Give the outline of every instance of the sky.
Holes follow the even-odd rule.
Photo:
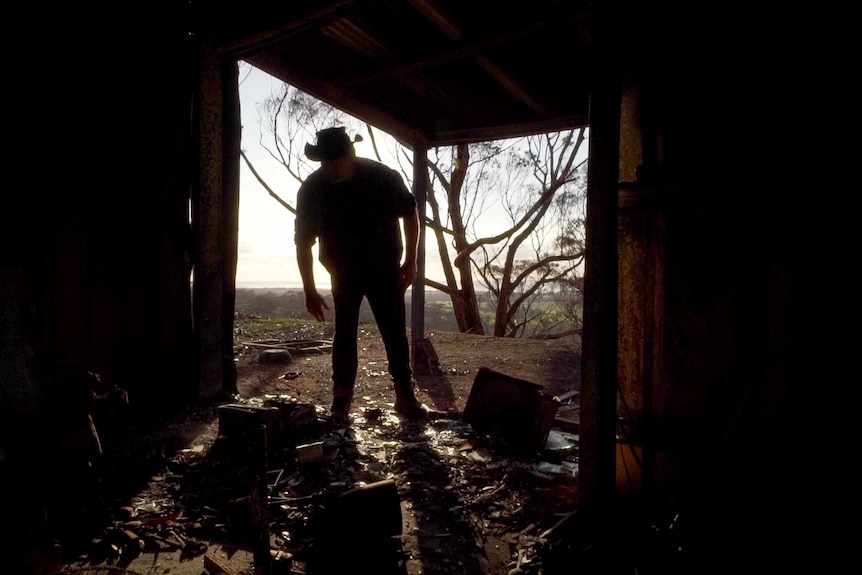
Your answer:
[[[244,161],[241,161],[238,242],[238,258],[236,278],[237,287],[301,287],[293,243],[293,214],[283,207],[261,186]],[[258,145],[259,133],[257,106],[281,83],[269,75],[245,64],[240,71],[240,96],[242,131],[242,149],[260,174],[277,195],[294,206],[297,186],[281,165],[274,160]],[[319,288],[328,287],[328,275],[323,271],[316,271],[315,275]]]

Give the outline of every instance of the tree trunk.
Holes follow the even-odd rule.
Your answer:
[[[505,337],[508,335],[512,335],[509,331],[510,327],[512,310],[509,304],[512,292],[512,285],[507,281],[501,283],[501,288],[497,300],[497,304],[495,312],[495,318],[493,334],[496,337]]]
[[[454,293],[452,299],[454,311],[460,332],[484,335],[484,329],[479,312],[479,308],[472,276],[471,261],[467,258],[456,266],[459,272],[461,289]],[[449,198],[449,208],[453,226],[455,250],[459,253],[468,246],[466,231],[461,215],[460,199],[469,160],[469,149],[468,144],[462,143],[457,146],[457,160],[452,174]]]

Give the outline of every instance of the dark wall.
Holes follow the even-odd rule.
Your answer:
[[[787,193],[793,169],[787,150],[793,144],[792,127],[783,122],[777,105],[788,92],[791,78],[773,54],[779,41],[770,22],[776,14],[713,12],[675,7],[672,14],[651,13],[626,21],[626,37],[621,55],[628,67],[621,150],[619,362],[619,395],[617,406],[624,438],[618,457],[618,487],[648,501],[668,517],[678,514],[679,534],[706,568],[721,571],[793,564],[785,549],[789,541],[800,542],[809,515],[790,510],[797,492],[793,470],[801,455],[793,432],[800,413],[791,406],[804,390],[793,356],[791,331],[799,314],[797,260],[791,247],[798,239],[799,199]],[[750,559],[743,567],[734,563],[747,555]],[[735,47],[729,52],[724,38]]]
[[[190,180],[194,157],[190,123],[195,48],[187,28],[186,3],[174,2],[112,9],[79,5],[37,6],[38,12],[24,8],[19,24],[36,34],[17,46],[19,52],[6,78],[13,158],[0,219],[0,306],[0,473],[2,520],[3,548],[9,572],[27,572],[19,562],[24,552],[53,528],[51,501],[74,501],[86,491],[87,462],[97,448],[86,417],[86,401],[76,401],[82,374],[89,370],[100,373],[105,384],[127,389],[130,407],[144,413],[153,408],[176,409],[195,387],[190,285],[191,231],[189,225]]]
[[[46,65],[23,67],[15,77],[14,97],[17,168],[22,176],[3,213],[4,272],[18,285],[5,296],[14,312],[3,323],[11,333],[2,344],[13,355],[32,354],[28,361],[40,388],[50,391],[82,370],[97,370],[110,380],[128,388],[134,399],[177,391],[178,377],[187,377],[191,329],[189,283],[191,238],[188,210],[191,159],[190,122],[192,41],[185,28],[187,18],[176,11],[176,7],[152,6],[134,17],[61,7],[42,20],[41,53],[48,55]],[[18,395],[18,408],[39,411],[39,399],[6,390],[3,396]],[[28,378],[15,369],[18,384]]]

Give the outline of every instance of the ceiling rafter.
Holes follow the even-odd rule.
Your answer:
[[[387,131],[398,140],[408,146],[426,141],[426,135],[414,127],[398,121],[382,112],[382,111],[363,102],[355,100],[334,84],[316,76],[310,76],[300,69],[287,68],[279,58],[266,52],[262,52],[249,59],[250,63],[264,71],[287,82],[285,75],[289,76],[291,85],[305,92],[310,94],[332,106],[346,111],[356,117],[377,126],[386,126]]]
[[[527,29],[522,29],[510,34],[496,36],[490,39],[481,40],[456,47],[456,48],[438,53],[428,57],[381,68],[375,71],[358,71],[348,76],[342,76],[338,83],[342,85],[350,85],[375,80],[389,76],[398,76],[431,68],[456,60],[479,55],[490,50],[536,34],[545,31],[544,26]]]
[[[370,58],[391,57],[391,50],[368,32],[362,29],[356,25],[347,18],[337,18],[332,24],[321,27],[322,33],[352,50],[365,56]]]
[[[341,18],[347,8],[354,4],[356,0],[341,0],[304,17],[292,20],[279,27],[268,29],[236,41],[228,42],[221,46],[220,52],[234,57],[241,58],[286,39],[312,29],[318,29],[335,20]]]
[[[547,106],[541,103],[523,86],[508,74],[502,68],[480,53],[474,51],[469,53],[477,64],[485,70],[493,79],[513,96],[518,101],[541,114],[547,113]],[[466,34],[454,19],[440,6],[432,0],[410,0],[411,5],[442,32],[456,42],[464,41]]]
[[[566,2],[539,0],[524,6],[502,5],[493,0],[411,0],[391,4],[390,0],[316,0],[300,4],[283,4],[269,20],[255,10],[239,14],[226,10],[208,22],[212,36],[219,39],[222,57],[242,59],[325,102],[383,130],[410,144],[440,145],[491,140],[585,126],[587,122],[591,80],[586,74],[593,53],[590,35],[595,20],[590,0]],[[561,72],[571,79],[564,91],[559,84]]]

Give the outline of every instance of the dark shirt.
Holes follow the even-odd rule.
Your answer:
[[[358,158],[353,177],[347,182],[334,184],[327,181],[320,169],[312,173],[298,190],[295,232],[296,245],[311,245],[319,239],[319,259],[330,273],[346,274],[397,268],[400,264],[403,250],[399,218],[412,216],[416,208],[416,200],[397,172],[380,163],[364,158]]]

